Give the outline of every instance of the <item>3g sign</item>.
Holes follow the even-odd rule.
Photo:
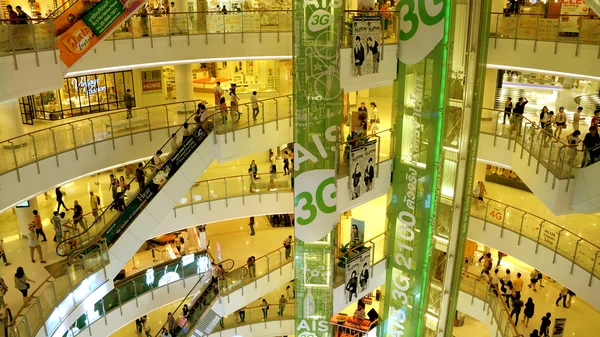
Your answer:
[[[341,0],[304,0],[304,6],[305,8],[310,6],[316,9],[310,16],[308,20],[308,29],[312,32],[317,32],[323,30],[328,27],[333,23],[333,14],[327,9],[332,8],[339,8],[343,5]]]
[[[450,0],[401,0],[398,6],[400,33],[399,35],[401,44],[399,54],[400,61],[406,64],[414,64],[419,62],[429,54],[441,40],[444,33],[445,14],[445,9],[449,4]]]

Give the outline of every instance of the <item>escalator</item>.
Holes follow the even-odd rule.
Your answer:
[[[211,142],[206,140],[210,125],[209,118],[204,124],[196,126],[189,137],[185,137],[181,145],[159,164],[153,167],[150,161],[145,168],[152,169],[151,174],[144,179],[145,183],[139,183],[141,188],[125,204],[123,192],[119,192],[117,199],[90,225],[83,223],[73,225],[85,228],[81,233],[65,237],[57,246],[57,254],[68,257],[48,279],[32,292],[43,311],[31,310],[33,306],[21,308],[11,326],[13,330],[25,329],[35,334],[43,327],[50,333],[62,335],[66,330],[65,322],[75,320],[88,308],[114,288],[112,278],[116,276],[137,250],[147,239],[150,232],[159,224],[161,219],[176,205],[182,195],[188,190],[214,159]],[[169,141],[161,147],[166,154]],[[130,181],[130,186],[139,185],[134,181]]]

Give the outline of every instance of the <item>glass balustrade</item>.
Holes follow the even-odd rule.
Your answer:
[[[293,320],[295,316],[295,303],[291,301],[283,305],[279,305],[279,303],[269,303],[269,309],[264,313],[262,306],[248,306],[243,308],[243,312],[241,315],[239,310],[223,318],[213,331],[214,333],[225,330],[232,329],[247,325],[260,323],[265,324],[269,322],[273,322],[285,320]]]
[[[112,290],[100,300],[94,304],[93,310],[85,313],[74,322],[63,336],[74,336],[87,327],[105,316],[115,310],[122,310],[122,306],[138,297],[156,290],[163,287],[167,287],[172,283],[181,280],[184,282],[194,283],[185,299],[187,299],[197,292],[202,292],[206,287],[210,281],[210,275],[205,275],[206,271],[210,269],[210,260],[205,251],[197,252],[162,263],[137,273],[122,280],[116,281],[114,289]]]
[[[600,44],[600,35],[596,33],[600,30],[600,20],[595,19],[591,16],[583,15],[563,15],[551,17],[546,14],[522,14],[491,13],[490,38],[518,39],[553,42],[573,43],[582,44]]]
[[[67,256],[66,265],[81,264],[86,272],[81,276],[76,276],[74,281],[69,275],[62,277],[65,272],[61,269],[55,272],[34,291],[32,295],[37,297],[37,310],[32,306],[21,308],[17,317],[11,324],[10,329],[19,331],[23,325],[29,333],[23,336],[35,335],[43,327],[48,331],[53,332],[64,317],[54,317],[56,326],[50,326],[43,323],[49,320],[51,315],[58,315],[59,310],[53,310],[69,296],[73,297],[73,306],[75,306],[102,283],[95,280],[88,280],[87,276],[100,270],[109,263],[108,254],[108,249],[120,236],[186,160],[208,136],[207,131],[212,129],[212,123],[209,118],[201,126],[195,124],[190,116],[191,136],[175,151],[169,155],[159,167],[154,167],[152,172],[146,180],[146,184],[139,190],[125,204],[123,191],[100,216],[88,225],[83,220],[78,224],[73,223],[73,233],[69,233],[57,246],[57,254],[61,256]],[[161,148],[168,152],[168,140]],[[83,232],[77,234],[77,225],[83,227]],[[150,161],[143,169],[151,169]],[[173,127],[173,131],[179,131],[179,127]],[[82,283],[86,281],[90,283],[87,287]],[[134,181],[130,181],[130,186],[135,186]],[[114,216],[111,210],[116,210]],[[79,289],[73,294],[73,289]],[[50,311],[43,311],[46,307]],[[50,291],[50,295],[45,294]]]
[[[97,142],[112,141],[120,137],[132,137],[133,142],[133,134],[166,129],[168,135],[176,131],[188,119],[190,126],[197,124],[190,119],[190,114],[181,114],[177,112],[185,105],[187,111],[193,111],[202,100],[195,100],[133,109],[133,118],[127,120],[127,112],[123,111],[92,117],[67,123],[38,131],[4,141],[0,144],[0,173],[6,173],[37,161],[55,156],[58,166],[59,162],[58,154],[90,145],[96,146]],[[216,129],[218,134],[247,129],[248,136],[252,135],[251,127],[274,121],[280,123],[291,116],[291,101],[293,96],[287,95],[258,101],[261,108],[256,121],[250,120],[251,108],[251,103],[239,104],[239,111],[243,113],[239,122],[232,123],[230,118],[226,124],[222,124],[218,109],[213,107],[207,109],[207,114],[211,116],[206,122],[210,129]],[[170,147],[166,147],[164,153],[170,152]],[[286,123],[291,124],[291,119]]]
[[[589,284],[591,284],[592,277],[600,278],[600,261],[597,256],[600,254],[600,247],[559,225],[546,220],[526,211],[492,199],[485,198],[484,206],[480,207],[474,202],[471,208],[471,216],[480,219],[484,221],[484,227],[492,225],[501,227],[501,231],[510,231],[519,234],[519,241],[524,237],[535,242],[540,245],[571,261],[573,265],[579,266],[590,274]]]
[[[507,124],[502,123],[504,111],[490,109],[484,108],[483,114],[485,118],[481,121],[481,132],[487,134],[494,135],[494,146],[496,146],[496,138],[503,138],[508,139],[508,150],[516,151],[516,142],[522,147],[519,151],[520,158],[528,158],[528,164],[536,166],[536,172],[544,172],[544,170],[551,172],[553,176],[559,179],[569,179],[573,178],[573,170],[581,167],[585,152],[581,150],[579,144],[575,147],[571,146],[564,141],[557,138],[540,128],[537,121],[533,121],[526,117],[521,117],[521,123]]]

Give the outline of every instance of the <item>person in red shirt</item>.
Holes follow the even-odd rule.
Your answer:
[[[11,24],[17,24],[18,22],[18,15],[13,9],[11,5],[7,5],[6,8],[8,12],[8,19],[9,19]]]
[[[598,132],[599,117],[600,111],[598,109],[594,111],[594,116],[591,121],[591,127],[592,127]]]

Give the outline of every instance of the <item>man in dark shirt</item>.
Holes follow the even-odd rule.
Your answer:
[[[600,142],[600,136],[596,130],[593,126],[591,126],[583,141],[584,159],[582,163],[582,167],[585,167],[597,161],[597,155],[594,153],[597,151],[592,151]]]
[[[527,98],[520,97],[516,105],[514,106],[513,111],[513,119],[512,121],[513,123],[511,127],[511,133],[515,131],[516,129],[517,133],[517,138],[520,134],[521,126],[523,118],[524,110],[525,106],[528,102]]]
[[[73,220],[75,225],[79,224],[85,230],[87,229],[84,223],[83,214],[83,210],[81,206],[78,202],[79,201],[75,200],[73,209],[74,213],[73,216]]]
[[[541,337],[542,336],[549,337],[549,328],[551,324],[551,319],[550,321],[551,313],[548,312],[543,318],[542,316],[542,320],[539,333]]]
[[[513,307],[513,308],[510,315],[511,319],[513,315],[516,315],[515,324],[516,326],[518,323],[519,319],[519,315],[524,304],[522,300],[519,298],[515,298],[512,303]]]
[[[124,96],[125,106],[127,110],[127,119],[132,118],[132,110],[134,99],[132,95],[131,94],[131,90],[127,88],[126,93]]]

